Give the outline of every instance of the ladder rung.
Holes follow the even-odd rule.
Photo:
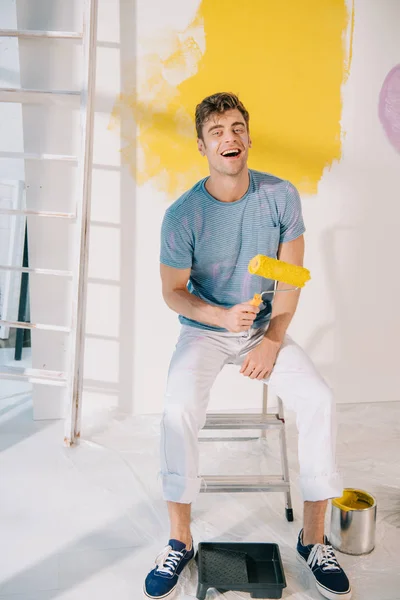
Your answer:
[[[0,270],[12,271],[22,273],[28,273],[44,275],[49,275],[65,277],[72,277],[72,272],[70,271],[49,269],[33,268],[22,267],[6,265],[0,265]]]
[[[270,414],[256,413],[252,414],[240,413],[225,413],[211,414],[213,413],[207,415],[206,423],[204,429],[210,430],[211,429],[215,430],[224,429],[230,430],[239,429],[258,429],[281,428],[283,423],[276,414]]]
[[[69,99],[75,99],[80,97],[81,93],[80,91],[66,90],[41,90],[35,89],[13,88],[0,88],[0,102],[10,102],[14,103],[33,102],[53,101]]]
[[[36,160],[47,160],[71,162],[78,162],[78,156],[69,155],[49,154],[34,153],[15,152],[0,151],[0,158],[13,159]]]
[[[47,217],[58,218],[71,219],[75,219],[76,215],[73,213],[61,213],[49,211],[40,211],[17,209],[10,209],[0,208],[0,214],[17,215],[26,215]]]
[[[65,372],[19,367],[6,367],[2,366],[0,370],[0,379],[10,379],[24,381],[28,381],[32,383],[41,383],[49,385],[64,386],[67,382],[67,377]]]
[[[226,476],[218,475],[216,476],[202,476],[202,481],[201,492],[206,493],[258,492],[287,491],[290,489],[290,483],[283,480],[282,476],[274,475],[263,476],[261,475]]]
[[[43,38],[66,39],[82,39],[83,35],[79,32],[53,31],[29,30],[0,29],[0,37],[6,37],[29,38]]]
[[[65,333],[70,333],[70,328],[63,326],[52,325],[36,323],[31,323],[15,321],[3,320],[0,319],[0,325],[6,325],[4,326],[20,329],[43,330],[53,331]]]
[[[247,441],[245,442],[252,441],[257,441],[264,438],[259,437],[251,436],[223,437],[207,437],[203,436],[198,438],[199,443],[200,442],[238,442]]]

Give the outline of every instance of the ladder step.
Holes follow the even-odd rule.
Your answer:
[[[0,270],[12,271],[22,273],[28,273],[44,275],[49,275],[65,277],[72,277],[73,275],[71,271],[57,270],[49,269],[31,268],[14,266],[6,265],[0,265]]]
[[[25,103],[23,102],[32,103],[43,103],[43,101],[56,101],[68,99],[79,99],[81,92],[72,90],[42,90],[34,89],[12,88],[0,88],[0,102]]]
[[[220,413],[216,414],[207,414],[206,422],[204,429],[208,430],[223,429],[232,430],[239,429],[246,430],[253,429],[260,429],[281,428],[283,423],[276,414],[268,414],[256,413],[252,414],[244,413]]]
[[[250,436],[222,437],[217,437],[211,436],[209,437],[203,436],[198,438],[199,443],[200,442],[229,442],[233,441],[233,442],[256,441],[263,439],[259,436]]]
[[[290,490],[290,483],[284,480],[281,476],[275,475],[264,476],[260,475],[226,476],[219,475],[215,476],[208,476],[202,475],[202,481],[201,492],[206,493],[226,493],[249,492],[270,492],[275,491],[284,492]]]
[[[76,219],[76,214],[72,213],[62,213],[50,211],[40,211],[17,209],[10,209],[0,208],[0,214],[15,215],[26,215],[46,217],[56,218],[71,219]]]
[[[9,327],[20,329],[43,330],[59,332],[66,333],[70,333],[71,329],[67,327],[63,326],[52,325],[36,323],[31,323],[15,321],[4,320],[0,319],[0,325],[3,325]]]
[[[29,38],[43,38],[66,39],[83,39],[83,34],[79,32],[54,31],[26,30],[0,29],[0,37],[6,37]]]
[[[0,158],[14,159],[35,160],[47,160],[54,161],[77,162],[79,157],[71,155],[47,154],[36,153],[14,152],[0,151]]]
[[[67,382],[67,377],[65,372],[19,367],[8,367],[2,366],[0,370],[0,379],[9,379],[23,381],[27,381],[33,383],[41,383],[49,385],[61,386],[65,386]]]

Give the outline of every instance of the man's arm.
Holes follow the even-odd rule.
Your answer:
[[[161,264],[160,269],[163,297],[167,305],[174,311],[189,319],[201,322],[212,326],[221,327],[220,323],[223,309],[220,307],[210,305],[188,291],[186,286],[190,276],[191,269],[178,269]]]
[[[300,290],[276,293],[273,302],[273,308],[270,323],[267,331],[265,337],[280,344],[282,343],[286,332],[295,313],[297,307],[300,294]],[[303,234],[291,242],[282,243],[279,247],[278,258],[282,261],[296,265],[303,266],[305,244]],[[276,289],[288,289],[288,285],[279,282]]]
[[[284,338],[287,329],[294,315],[298,302],[300,291],[283,292],[275,295],[270,323],[264,338],[258,346],[248,353],[244,361],[240,373],[254,379],[262,380],[268,377],[271,373]],[[278,254],[278,258],[286,262],[298,265],[303,267],[304,245],[304,239],[302,235],[292,241],[280,244]],[[278,283],[278,289],[288,289],[287,284]]]
[[[211,305],[202,300],[188,291],[186,286],[190,275],[191,269],[177,269],[160,263],[160,271],[162,282],[162,289],[163,297],[167,305],[175,312],[189,319],[213,326],[226,329],[229,331],[236,332],[244,331],[250,328],[259,310],[259,309],[247,303],[240,304],[228,309]]]

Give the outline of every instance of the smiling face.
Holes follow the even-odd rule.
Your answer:
[[[247,126],[244,118],[241,112],[237,109],[232,109],[221,113],[213,113],[207,121],[203,124],[202,131],[202,139],[198,138],[198,148],[202,156],[206,156],[208,160],[211,173],[217,173],[221,175],[236,176],[240,174],[247,166],[248,150],[251,146],[251,142]]]

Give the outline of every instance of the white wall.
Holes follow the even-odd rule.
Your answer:
[[[388,72],[399,61],[398,46],[398,24],[400,20],[400,3],[388,0],[378,4],[370,0],[357,2],[351,75],[343,89],[343,128],[345,132],[342,160],[324,173],[317,196],[303,198],[304,215],[307,227],[307,244],[306,263],[314,277],[303,293],[300,306],[289,332],[310,354],[335,391],[338,402],[362,402],[400,400],[400,372],[397,366],[397,340],[400,334],[400,320],[397,310],[399,294],[396,241],[400,219],[400,157],[388,142],[378,119],[378,99],[381,86]],[[137,190],[135,331],[134,380],[134,407],[137,412],[160,412],[162,404],[162,397],[170,354],[173,348],[178,329],[175,316],[166,309],[161,300],[157,261],[159,228],[165,206],[163,195],[148,185]],[[221,377],[212,399],[211,408],[242,408],[259,405],[261,393],[257,385],[227,371]],[[146,13],[139,11],[138,30],[145,21]],[[144,319],[143,315],[157,315],[156,319]]]
[[[342,160],[326,173],[321,183],[317,197],[304,199],[303,206],[308,229],[308,248],[306,260],[314,276],[313,284],[305,295],[291,331],[309,351],[332,385],[339,402],[391,401],[400,399],[397,340],[400,334],[398,303],[400,284],[396,274],[398,270],[397,227],[400,220],[400,156],[388,141],[378,118],[378,98],[386,75],[399,61],[397,25],[400,21],[400,6],[398,2],[388,0],[378,4],[372,1],[357,2],[351,75],[343,90],[343,107],[342,126],[345,133]]]
[[[400,334],[400,319],[398,315],[399,281],[397,275],[397,230],[400,219],[400,157],[387,140],[378,118],[378,98],[385,76],[399,60],[398,27],[400,20],[400,3],[388,0],[378,3],[366,0],[357,2],[351,74],[343,89],[343,114],[342,125],[345,132],[341,162],[325,172],[316,196],[302,198],[307,231],[306,263],[314,277],[303,293],[300,306],[290,330],[291,334],[310,354],[335,391],[338,402],[361,402],[400,400],[400,372],[397,366],[397,340]],[[162,195],[148,185],[138,190],[137,199],[136,310],[135,333],[136,350],[134,359],[135,385],[135,409],[139,412],[157,412],[161,410],[161,401],[169,357],[177,334],[176,318],[163,306],[160,296],[157,259],[159,226],[165,206]],[[240,378],[228,372],[213,396],[212,408],[226,407],[241,408],[259,403],[260,393],[250,381],[246,387],[237,388]],[[143,318],[144,314],[159,315],[149,323]],[[139,32],[141,24],[139,11]]]
[[[400,320],[397,314],[399,291],[396,240],[400,214],[399,201],[400,157],[389,143],[378,119],[378,100],[380,89],[388,72],[398,61],[398,24],[400,20],[400,4],[394,0],[357,0],[351,75],[343,89],[343,128],[345,132],[342,160],[324,173],[317,196],[302,198],[307,231],[306,265],[314,277],[305,290],[290,332],[307,350],[336,392],[338,402],[361,402],[399,400],[400,371],[397,367],[397,339],[400,333]],[[162,399],[169,361],[178,333],[177,317],[167,309],[161,298],[158,260],[160,223],[169,201],[151,183],[138,187],[121,160],[120,149],[127,132],[134,136],[135,126],[131,114],[123,117],[120,130],[107,128],[117,94],[135,81],[138,32],[157,35],[165,28],[167,17],[179,19],[179,27],[184,28],[194,14],[198,0],[182,0],[179,10],[156,10],[156,0],[99,0],[99,13],[97,87],[88,309],[85,369],[84,425],[116,412],[155,413],[162,411]],[[237,409],[261,405],[261,387],[226,369],[214,390],[211,407]],[[37,257],[46,259],[46,266],[66,267],[70,237],[57,229],[57,240],[48,238],[38,241]],[[66,202],[72,190],[68,177],[47,173],[47,201]],[[73,144],[69,135],[72,121],[57,130],[55,112],[46,128],[46,143],[62,145],[67,152]],[[74,28],[78,10],[68,11],[70,6],[58,0],[51,3],[53,17],[61,28]],[[37,0],[38,12],[30,10],[30,20],[23,19],[19,26],[36,26],[49,10],[49,3]],[[33,128],[37,114],[32,113],[30,123],[26,120],[26,145],[31,138],[30,150],[42,132]],[[52,305],[43,288],[35,290],[34,306],[49,309]],[[62,341],[57,341],[58,352],[47,339],[47,358],[62,361]],[[35,342],[33,354],[45,362],[44,343]],[[33,77],[42,77],[30,62],[25,74],[33,86]],[[47,63],[49,82],[59,81],[50,59]],[[65,68],[68,86],[76,83],[76,73]],[[34,185],[43,179],[33,169],[27,174]],[[42,396],[43,415],[55,396]]]

